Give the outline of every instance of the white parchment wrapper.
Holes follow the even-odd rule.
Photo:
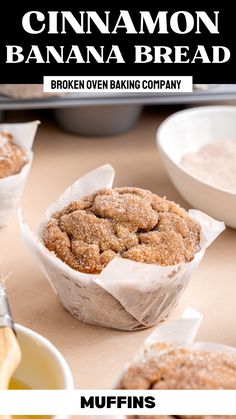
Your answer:
[[[80,178],[70,187],[64,193],[59,200],[49,207],[44,220],[39,227],[38,232],[35,236],[24,221],[22,215],[19,211],[20,226],[23,239],[30,252],[35,256],[45,274],[54,288],[64,307],[80,320],[87,323],[126,330],[135,330],[149,327],[165,319],[177,303],[189,281],[190,277],[200,262],[206,249],[211,243],[224,229],[224,223],[219,222],[198,211],[191,211],[191,216],[201,224],[201,249],[190,263],[163,267],[152,264],[141,263],[118,257],[114,258],[99,275],[86,274],[75,271],[46,249],[41,240],[43,229],[53,213],[63,208],[72,201],[79,199],[84,195],[90,194],[103,187],[112,187],[115,172],[110,165],[104,165]]]
[[[26,158],[26,163],[18,174],[17,174],[0,179],[0,227],[5,225],[9,222],[16,211],[18,206],[25,183],[30,170],[33,158],[33,154],[31,150],[39,121],[35,121],[27,123],[5,124],[0,124],[0,131],[6,131],[12,134],[14,143],[20,146],[23,150],[25,154]]]
[[[202,320],[202,315],[196,310],[190,307],[188,307],[184,312],[181,318],[176,320],[171,320],[161,324],[152,332],[144,342],[143,346],[134,356],[133,360],[126,364],[114,383],[114,388],[119,388],[122,377],[133,364],[137,365],[137,362],[141,364],[148,354],[152,355],[155,353],[159,355],[164,352],[167,352],[171,349],[178,347],[185,347],[191,349],[202,351],[211,350],[209,351],[227,352],[236,355],[236,348],[229,346],[211,342],[194,342],[195,338]],[[116,416],[112,417],[116,419]]]

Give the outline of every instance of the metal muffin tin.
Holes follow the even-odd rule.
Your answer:
[[[111,94],[75,93],[59,96],[34,99],[17,99],[0,96],[0,112],[6,110],[29,109],[53,109],[55,118],[57,122],[62,128],[74,133],[86,135],[110,135],[127,130],[137,121],[144,105],[175,104],[192,104],[231,100],[236,100],[236,84],[230,85],[205,85],[194,90],[190,93],[153,93],[145,94],[129,93]]]
[[[67,131],[91,136],[112,135],[123,132],[131,128],[135,124],[139,117],[143,106],[134,104],[125,104],[121,105],[104,105],[102,106],[96,105],[62,108],[54,109],[54,116],[59,126],[60,126]]]

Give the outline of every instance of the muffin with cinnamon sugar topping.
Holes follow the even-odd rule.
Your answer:
[[[117,388],[122,389],[154,389],[158,390],[163,389],[236,389],[236,355],[228,352],[223,352],[211,350],[198,350],[193,348],[181,347],[172,347],[167,345],[166,350],[159,352],[159,343],[147,349],[135,360],[130,365],[125,371],[119,381]]]
[[[164,266],[190,262],[200,249],[200,225],[188,215],[186,211],[174,203],[158,196],[147,190],[131,187],[110,189],[101,189],[91,195],[85,196],[79,200],[71,203],[61,211],[54,213],[50,220],[44,228],[43,239],[45,246],[64,262],[77,271],[93,274],[99,274],[108,263],[116,256],[139,262]]]
[[[22,149],[17,145],[13,141],[13,136],[9,133],[1,130],[0,135],[0,179],[19,173],[26,162],[26,157]]]
[[[162,342],[150,346],[146,348],[129,364],[120,378],[116,386],[117,389],[128,390],[136,389],[141,390],[147,390],[151,389],[160,390],[166,390],[215,389],[236,389],[236,355],[229,352],[223,352],[206,349],[207,350],[198,350],[193,347],[173,346],[173,344]],[[172,416],[146,415],[134,415],[126,417],[132,419],[214,419],[225,419],[229,416],[224,416],[198,415],[194,416],[176,415]],[[235,419],[236,415],[229,418]]]

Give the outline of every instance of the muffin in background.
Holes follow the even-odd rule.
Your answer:
[[[15,144],[14,141],[13,135],[6,131],[0,131],[0,179],[19,173],[22,168],[25,164],[27,160],[26,156],[24,152],[21,147]]]
[[[0,95],[8,96],[9,98],[18,99],[32,99],[48,97],[52,96],[56,96],[65,95],[65,93],[47,93],[43,91],[43,84],[0,84]]]
[[[33,154],[31,150],[39,121],[33,121],[35,122],[10,124],[0,124],[0,227],[7,225],[15,214],[22,194],[25,183],[29,174],[33,158]]]
[[[152,345],[144,350],[142,354],[135,359],[124,372],[119,381],[117,388],[126,390],[131,389],[153,389],[157,390],[164,389],[185,389],[236,389],[236,355],[228,352],[222,352],[208,349],[204,350],[199,350],[182,346],[176,346],[160,344]]]

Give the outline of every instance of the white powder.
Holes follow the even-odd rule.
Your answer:
[[[220,140],[207,145],[201,148],[196,152],[187,154],[181,159],[181,164],[190,174],[203,181],[211,185],[231,192],[236,193],[236,140]]]

